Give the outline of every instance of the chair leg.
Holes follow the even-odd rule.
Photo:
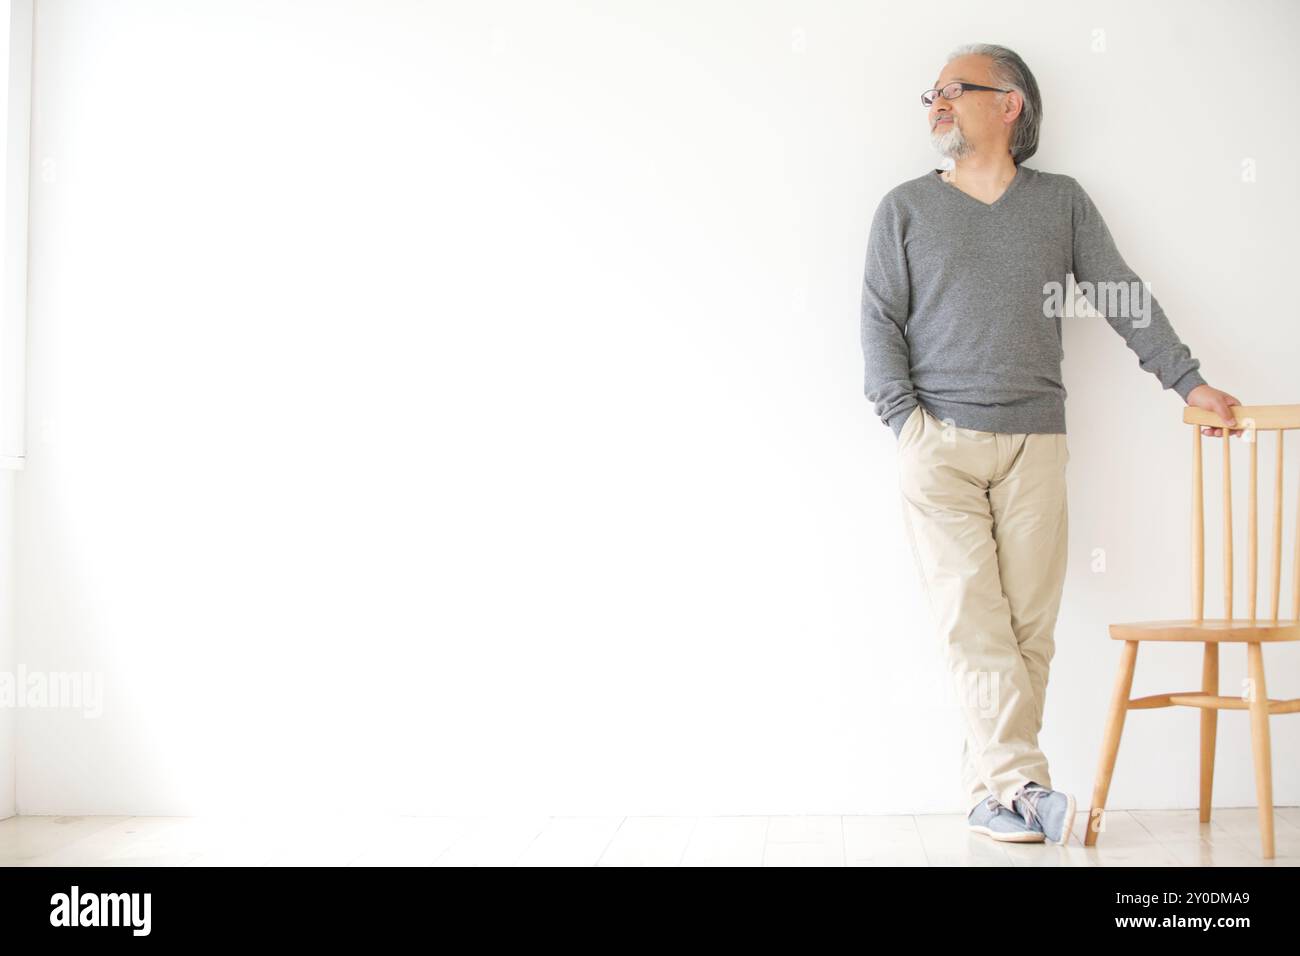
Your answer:
[[[1207,707],[1200,710],[1200,766],[1199,821],[1203,824],[1210,823],[1217,734],[1218,709]],[[1202,693],[1218,696],[1219,691],[1219,643],[1212,641],[1204,643]]]
[[[1121,736],[1130,698],[1139,641],[1125,641],[1104,731],[1099,765],[1094,785],[1091,806],[1086,824],[1084,846],[1095,846],[1099,830],[1103,827],[1104,808],[1117,756]]]
[[[1254,759],[1259,821],[1263,859],[1274,859],[1274,829],[1271,766],[1271,751],[1268,706],[1261,642],[1247,642],[1248,667],[1252,695],[1249,705],[1252,745]]]

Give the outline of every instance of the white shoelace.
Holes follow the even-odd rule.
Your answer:
[[[1040,818],[1036,808],[1037,802],[1049,791],[1037,788],[1030,789],[1028,785],[1018,792],[1015,799],[1019,801],[1022,816],[1030,827],[1041,828]]]

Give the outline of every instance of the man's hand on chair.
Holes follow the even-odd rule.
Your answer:
[[[1236,398],[1207,384],[1199,385],[1188,393],[1187,404],[1207,410],[1213,413],[1229,425],[1237,424],[1228,406],[1239,406],[1243,404]],[[1220,436],[1223,430],[1218,427],[1202,426],[1202,435]],[[1243,428],[1230,429],[1230,435],[1237,436],[1242,434]]]

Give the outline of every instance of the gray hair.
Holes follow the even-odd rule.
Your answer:
[[[1010,149],[1014,163],[1018,165],[1036,152],[1042,115],[1042,101],[1035,78],[1020,56],[1008,48],[993,44],[976,43],[960,46],[949,55],[948,61],[966,55],[983,55],[991,58],[993,82],[999,86],[1009,88],[1020,94],[1024,105],[1012,131]]]

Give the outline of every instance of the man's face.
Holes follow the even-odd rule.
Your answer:
[[[983,150],[1002,150],[1008,148],[1011,126],[1019,110],[1013,93],[1005,95],[987,91],[966,90],[955,101],[938,96],[928,112],[932,143],[941,154],[953,159],[961,159]],[[956,58],[947,64],[934,84],[934,88],[941,89],[948,83],[960,81],[998,87],[991,75],[991,59],[986,56],[972,54]]]

